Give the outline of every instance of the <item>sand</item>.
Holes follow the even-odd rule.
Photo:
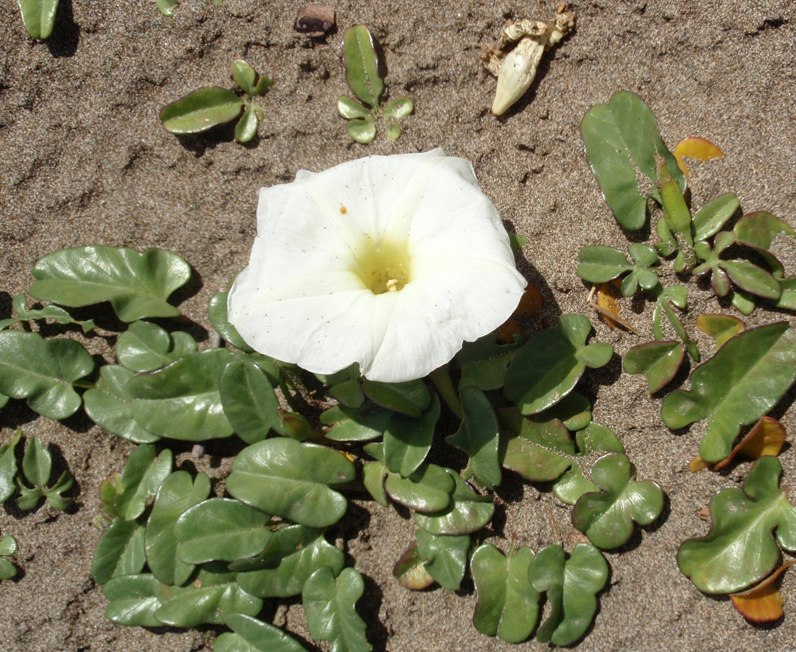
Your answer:
[[[561,313],[580,312],[592,317],[598,340],[614,344],[618,354],[651,337],[651,302],[625,303],[625,313],[643,337],[607,329],[585,305],[588,288],[575,274],[578,249],[593,243],[627,248],[628,237],[614,221],[587,166],[578,126],[585,111],[623,88],[637,93],[649,104],[670,147],[686,135],[704,136],[723,148],[725,159],[693,166],[694,206],[728,190],[736,191],[746,212],[763,208],[796,225],[796,7],[789,0],[577,2],[577,30],[551,53],[527,97],[500,120],[489,113],[496,82],[479,66],[479,55],[508,17],[551,18],[554,2],[340,2],[335,5],[340,30],[323,41],[293,34],[292,25],[300,2],[246,0],[184,0],[170,21],[148,0],[96,2],[61,0],[60,18],[50,42],[36,43],[25,34],[15,2],[0,4],[0,318],[10,315],[10,297],[29,288],[31,264],[48,251],[86,244],[168,248],[184,256],[197,272],[196,282],[182,296],[181,309],[206,330],[206,303],[246,262],[255,231],[257,188],[292,180],[298,169],[318,170],[365,155],[422,151],[437,147],[472,161],[482,186],[510,226],[528,239],[520,269],[544,297],[545,307],[532,324],[539,330]],[[724,598],[704,597],[677,568],[674,556],[681,541],[708,531],[696,514],[719,488],[738,485],[751,466],[744,462],[725,474],[687,472],[700,440],[700,426],[675,435],[661,424],[659,398],[648,397],[642,378],[622,374],[619,358],[588,378],[595,420],[616,430],[642,478],[656,481],[669,495],[663,517],[620,551],[608,553],[612,573],[591,632],[575,648],[585,651],[796,650],[796,579],[789,573],[782,584],[787,615],[771,627],[751,627]],[[0,584],[0,647],[6,652],[115,652],[209,650],[215,629],[185,631],[117,627],[104,619],[105,599],[89,575],[93,551],[101,533],[91,523],[100,512],[97,490],[105,475],[122,467],[133,446],[93,426],[83,414],[59,423],[42,419],[15,400],[0,413],[0,442],[7,442],[17,427],[52,444],[78,481],[74,506],[65,514],[46,507],[24,514],[9,501],[0,513],[0,532],[18,538],[20,577]],[[534,640],[516,647],[478,634],[470,622],[476,597],[469,582],[456,594],[438,590],[408,593],[391,577],[391,566],[414,535],[410,519],[366,502],[353,506],[345,523],[350,563],[368,578],[360,608],[376,651],[546,649]],[[410,95],[417,106],[397,144],[379,136],[369,147],[352,143],[334,106],[339,95],[349,95],[340,58],[341,31],[356,22],[368,25],[385,51],[389,96]],[[276,81],[263,103],[267,116],[254,143],[241,147],[225,129],[200,137],[176,138],[158,124],[159,108],[203,84],[231,87],[228,64],[241,56]],[[575,541],[567,510],[548,491],[513,479],[502,490],[501,534],[536,549],[548,543]],[[704,288],[694,286],[687,324],[692,329],[697,313],[722,309]],[[279,617],[314,650],[307,636],[300,606],[294,604]],[[107,356],[113,340],[96,334],[86,342],[92,353]],[[791,448],[781,455],[788,486],[796,479],[796,455]],[[792,392],[778,414],[793,432]],[[786,270],[796,270],[795,248],[783,248]],[[791,317],[759,311],[750,323]],[[196,329],[205,346],[208,331]]]

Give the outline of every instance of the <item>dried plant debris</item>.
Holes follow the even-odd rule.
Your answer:
[[[299,10],[294,27],[295,31],[311,37],[318,38],[325,36],[335,27],[335,13],[333,7],[329,5],[310,4]]]
[[[557,5],[555,18],[552,24],[527,19],[516,21],[510,21],[504,26],[497,45],[486,49],[483,56],[483,65],[498,78],[496,94],[491,111],[498,116],[503,114],[524,95],[533,81],[539,64],[544,53],[555,45],[574,28],[574,13],[564,3]]]

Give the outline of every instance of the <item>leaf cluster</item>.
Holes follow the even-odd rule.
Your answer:
[[[337,105],[339,115],[348,120],[347,129],[352,139],[359,143],[368,144],[376,137],[376,117],[381,116],[386,122],[386,136],[392,140],[397,140],[402,133],[398,122],[413,112],[413,102],[407,97],[394,98],[381,107],[380,103],[384,85],[378,70],[379,63],[371,34],[365,25],[356,25],[347,29],[344,35],[343,52],[347,82],[360,102],[346,97],[339,97]]]
[[[160,113],[160,120],[164,127],[172,133],[180,135],[198,133],[239,118],[235,128],[235,141],[246,144],[256,136],[260,120],[265,120],[265,110],[252,99],[265,95],[274,83],[269,77],[258,75],[254,68],[247,62],[241,59],[233,61],[231,68],[232,77],[243,94],[243,98],[233,91],[215,86],[201,88],[182,97],[163,108]]]

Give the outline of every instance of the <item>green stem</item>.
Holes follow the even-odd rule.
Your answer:
[[[445,364],[431,372],[429,376],[434,384],[439,394],[449,408],[458,418],[462,419],[462,405],[457,391],[453,384],[450,374],[449,367]]]

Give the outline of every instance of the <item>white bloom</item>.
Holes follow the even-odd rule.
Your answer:
[[[426,153],[369,157],[355,160],[316,174],[300,170],[294,183],[260,189],[257,233],[248,266],[239,274],[229,294],[229,320],[256,351],[316,373],[331,374],[358,362],[363,376],[376,381],[397,382],[420,378],[450,360],[466,341],[474,341],[502,324],[517,307],[527,281],[516,271],[508,237],[494,206],[478,187],[471,164],[463,159],[444,156],[442,149]]]

